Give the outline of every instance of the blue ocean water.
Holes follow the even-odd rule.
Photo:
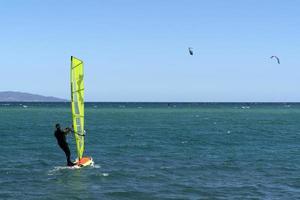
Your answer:
[[[0,161],[0,199],[165,199],[300,199],[300,104],[247,104],[229,103],[225,104],[185,103],[86,103],[86,155],[92,156],[96,166],[80,169],[67,169],[64,153],[57,146],[53,133],[55,123],[60,123],[64,126],[71,126],[70,105],[66,103],[0,103]],[[70,135],[68,139],[74,160],[75,152],[74,136]]]

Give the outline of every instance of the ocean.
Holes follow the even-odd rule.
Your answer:
[[[85,111],[86,147],[85,155],[91,156],[95,162],[95,166],[78,169],[71,169],[67,167],[64,153],[58,146],[54,137],[54,125],[59,122],[63,127],[71,126],[70,104],[66,103],[0,103],[0,161],[0,199],[133,199],[143,200],[154,199],[300,199],[300,104],[292,103],[156,103],[87,103]],[[69,135],[68,140],[73,160],[76,158],[74,135]]]

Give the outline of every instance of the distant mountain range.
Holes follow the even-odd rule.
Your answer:
[[[5,92],[0,92],[0,102],[64,102],[69,101],[64,99],[49,96],[45,96],[34,94],[27,93],[21,92],[7,91],[3,91]]]

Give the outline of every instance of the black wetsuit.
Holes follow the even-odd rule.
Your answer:
[[[65,132],[60,129],[56,129],[55,133],[54,134],[57,140],[58,144],[63,151],[65,152],[67,160],[67,164],[69,165],[72,164],[71,159],[71,155],[70,150],[68,144],[66,140],[66,136],[67,132]]]

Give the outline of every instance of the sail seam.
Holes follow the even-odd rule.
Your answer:
[[[73,91],[71,92],[74,93],[84,90],[84,88],[81,89]]]
[[[77,67],[82,64],[84,63],[81,61],[80,62],[80,63],[74,66],[72,66],[72,70],[73,69]]]

